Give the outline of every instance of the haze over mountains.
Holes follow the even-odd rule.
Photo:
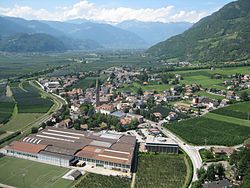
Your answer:
[[[0,28],[1,26],[0,34],[1,38],[0,43],[0,51],[19,52],[59,52],[69,50],[87,50],[110,49],[145,49],[160,41],[168,38],[169,37],[180,33],[192,25],[189,23],[170,23],[168,24],[156,22],[147,22],[131,21],[123,22],[115,26],[110,24],[93,22],[82,19],[69,20],[64,22],[50,21],[26,20],[21,18],[11,17],[0,17]],[[36,35],[37,33],[42,34],[44,35]]]
[[[167,59],[170,59],[205,62],[210,61],[231,61],[249,59],[250,57],[250,0],[239,0],[226,5],[221,9],[210,16],[204,18],[197,23],[193,25],[193,27],[181,34],[173,37],[152,47],[148,51],[148,53],[155,56],[161,56]]]
[[[129,20],[120,23],[116,26],[118,27],[125,30],[132,32],[143,38],[146,42],[152,46],[152,45],[167,39],[178,34],[182,33],[186,30],[190,28],[193,24],[188,22],[172,22],[168,23],[156,22],[143,22],[135,20]]]

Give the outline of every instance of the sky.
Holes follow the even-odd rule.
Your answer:
[[[128,20],[136,20],[149,22],[176,22],[185,21],[194,23],[206,16],[209,15],[223,7],[226,3],[232,2],[232,0],[158,0],[0,0],[0,15],[5,16],[9,16],[20,17],[31,20],[33,19],[40,20],[54,20],[61,21],[79,18],[102,22],[117,23]]]

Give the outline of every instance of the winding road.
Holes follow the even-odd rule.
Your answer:
[[[193,168],[193,176],[192,180],[193,182],[197,180],[198,180],[197,173],[197,169],[201,168],[202,166],[202,160],[199,153],[199,148],[195,146],[192,146],[188,144],[184,143],[185,142],[167,129],[160,125],[152,121],[146,120],[149,124],[156,127],[166,136],[170,138],[176,142],[177,142],[180,148],[185,151],[190,158],[192,162]]]

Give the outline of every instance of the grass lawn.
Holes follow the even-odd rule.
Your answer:
[[[31,123],[35,121],[35,120],[43,115],[44,114],[36,113],[17,113],[19,114],[15,114],[13,118],[7,123],[6,124],[1,126],[0,129],[1,130],[9,131],[13,131],[14,132],[22,129],[27,126]]]
[[[67,173],[68,169],[41,163],[35,162],[28,160],[14,158],[8,157],[2,157],[0,160],[0,183],[21,188],[23,187],[28,188],[67,188],[71,186],[74,181],[65,180],[60,177]]]
[[[111,176],[105,176],[96,174],[92,174],[88,173],[74,186],[74,188],[130,188],[131,182],[131,180],[129,179],[117,177]]]
[[[186,160],[184,155],[179,155],[157,154],[140,154],[139,157],[138,166],[136,176],[136,188],[153,188],[151,187],[158,188],[176,188],[187,187],[188,179],[190,168],[187,164]]]
[[[210,77],[201,75],[196,75],[198,76],[189,76],[185,77],[184,75],[184,80],[181,80],[180,83],[182,84],[186,84],[190,85],[195,83],[199,85],[202,85],[202,87],[207,88],[214,88],[223,89],[221,88],[225,89],[225,87],[218,85],[220,84],[224,81],[221,79],[211,79]]]
[[[197,145],[205,145],[205,141],[207,145],[222,145],[231,146],[240,144],[244,142],[244,140],[250,137],[250,127],[246,126],[239,125],[234,123],[223,121],[225,120],[212,119],[208,117],[201,117],[184,120],[183,121],[165,125],[167,128],[188,142]]]
[[[118,91],[130,91],[134,93],[136,93],[140,87],[141,87],[143,91],[151,90],[151,91],[153,90],[159,92],[161,92],[167,90],[171,88],[171,85],[165,84],[156,84],[142,85],[136,82],[132,82],[134,83],[130,85],[125,84],[122,86],[124,86],[123,88],[119,88]]]
[[[202,96],[208,97],[213,99],[217,99],[217,100],[221,99],[221,100],[225,98],[225,97],[218,95],[208,93],[204,91],[200,91],[196,93],[197,95]]]

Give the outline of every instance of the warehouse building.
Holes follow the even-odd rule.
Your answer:
[[[157,137],[150,135],[148,135],[146,140],[145,147],[148,152],[156,152],[171,153],[178,154],[179,150],[179,148],[178,143],[169,138],[163,137]]]
[[[110,169],[119,170],[126,172],[130,172],[131,166],[134,156],[136,141],[136,137],[127,135],[108,133],[110,132],[99,132],[99,133],[84,131],[68,130],[57,128],[47,128],[35,134],[30,135],[19,141],[14,141],[9,145],[3,148],[4,154],[11,156],[28,159],[37,160],[37,161],[55,165],[67,167],[75,164],[80,161],[93,166],[99,166]]]

